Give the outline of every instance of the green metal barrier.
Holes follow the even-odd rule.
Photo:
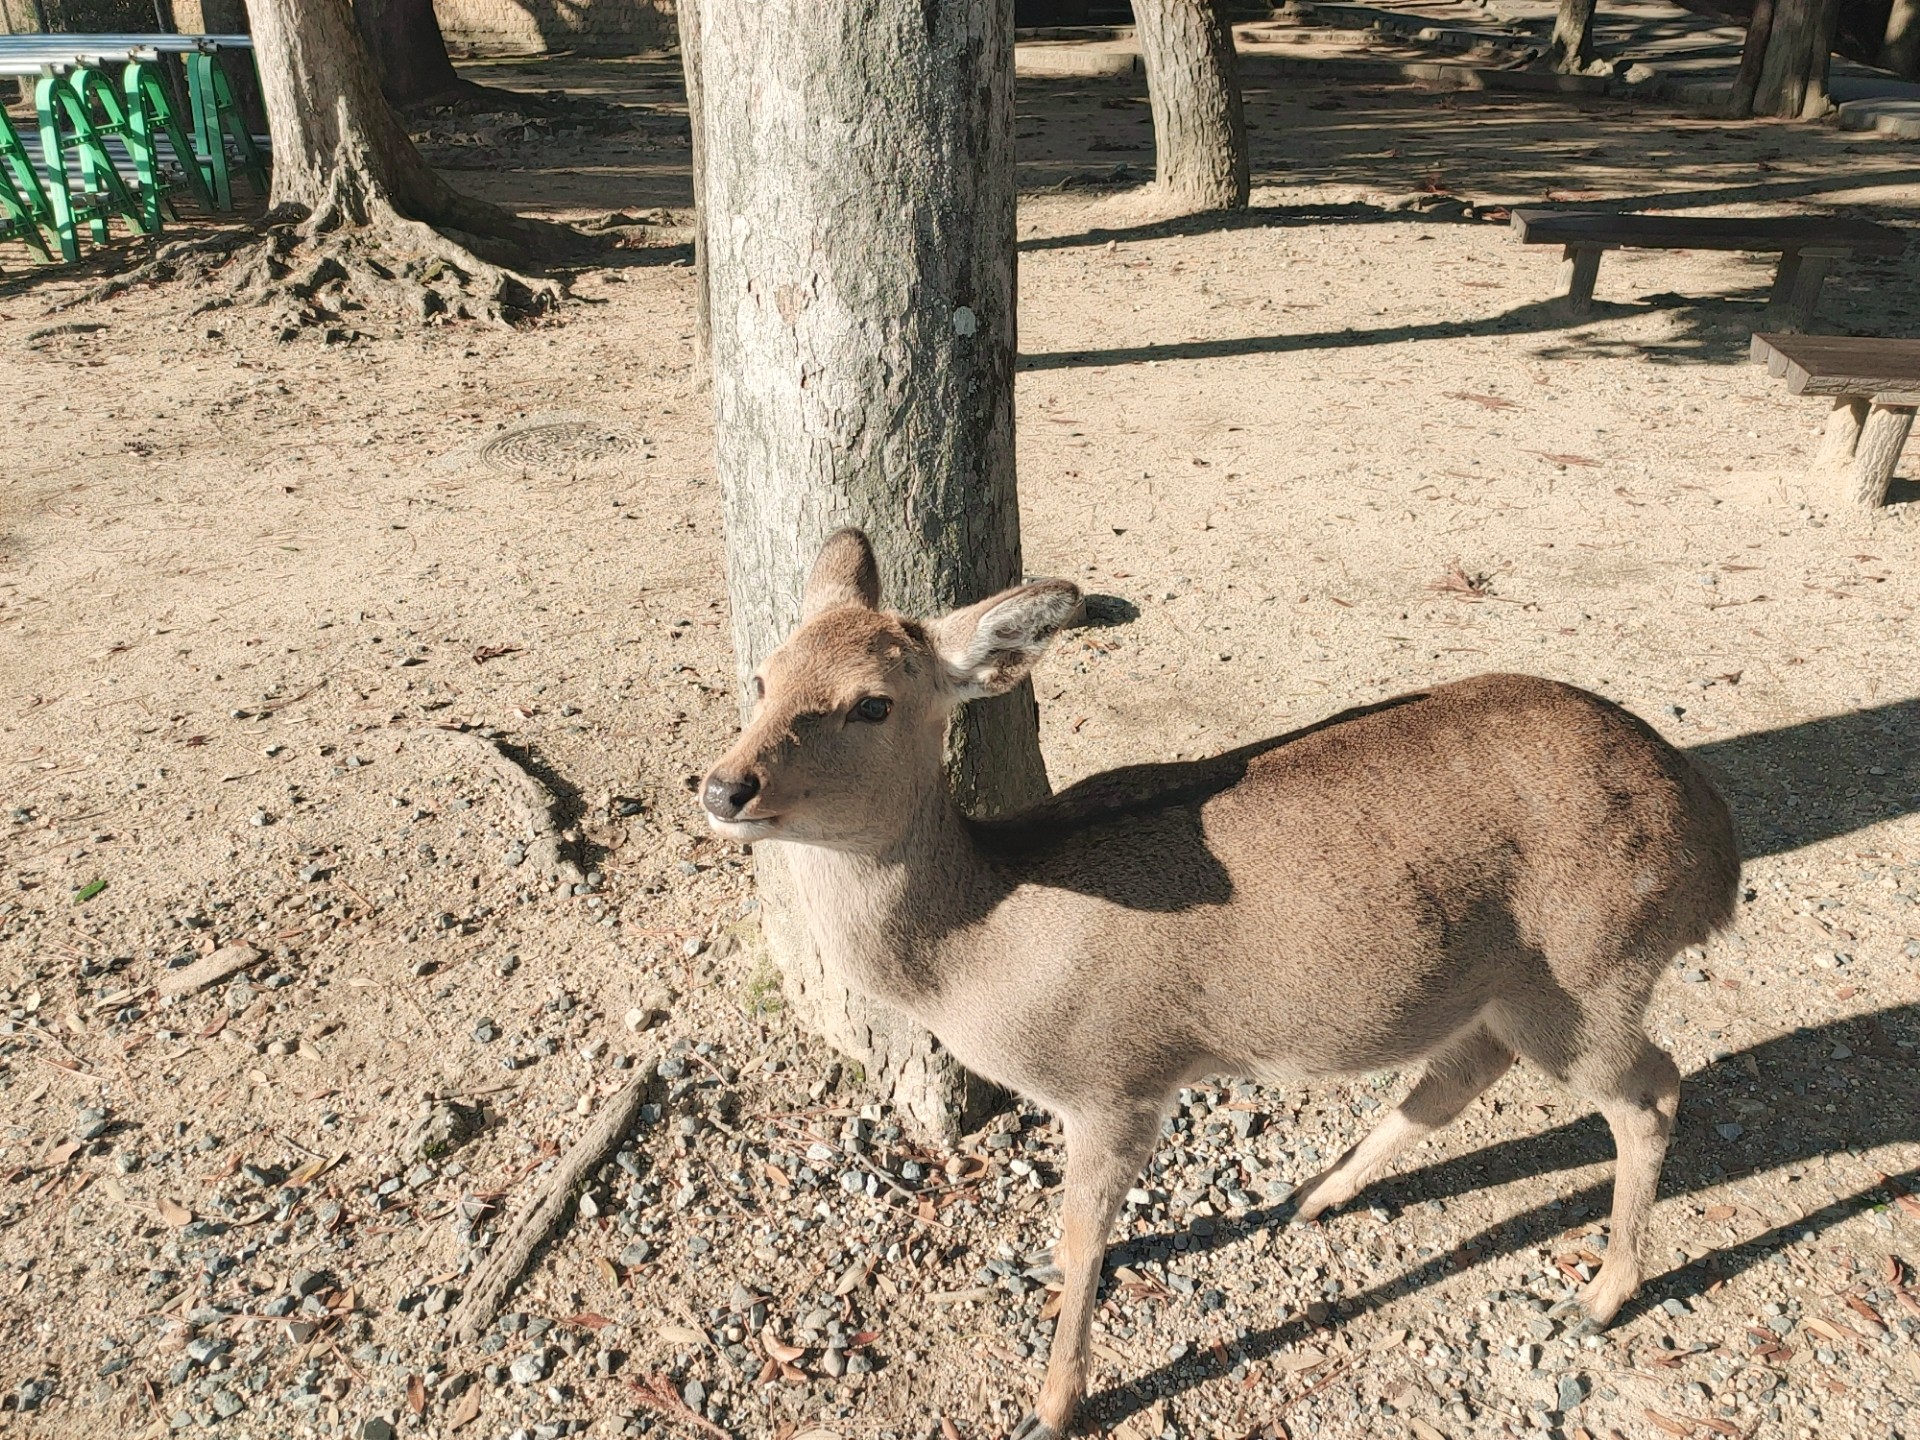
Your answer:
[[[37,173],[9,117],[0,109],[0,239],[17,239],[22,241],[36,260],[46,264],[53,259],[41,226],[51,223],[52,211]]]
[[[218,51],[251,47],[245,37],[159,36],[34,36],[0,38],[0,74],[33,79],[41,174],[9,121],[0,113],[0,238],[21,238],[39,260],[51,259],[42,231],[51,231],[62,259],[77,260],[82,227],[94,243],[105,243],[116,218],[135,234],[156,234],[173,208],[161,168],[158,137],[168,140],[193,200],[210,212],[233,209],[232,178],[237,169],[263,201],[268,192],[267,163],[237,106]],[[162,53],[179,54],[184,62],[191,121],[183,121],[159,61]],[[123,144],[133,177],[131,186],[122,175],[107,140]]]

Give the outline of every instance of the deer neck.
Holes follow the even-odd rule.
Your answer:
[[[937,1010],[941,992],[955,980],[956,933],[982,915],[981,898],[995,887],[968,825],[941,775],[917,797],[911,822],[898,838],[872,854],[800,844],[784,846],[808,928],[827,968],[850,987],[894,1005],[926,1024]]]

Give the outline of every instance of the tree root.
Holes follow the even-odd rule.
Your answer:
[[[584,884],[585,876],[573,853],[574,842],[560,824],[557,801],[549,788],[495,743],[476,733],[435,726],[422,726],[414,734],[436,737],[475,759],[502,784],[531,837],[527,847],[527,860],[542,876],[556,876],[569,885]]]
[[[139,287],[178,283],[220,291],[195,308],[195,313],[246,304],[266,309],[269,328],[284,340],[310,329],[323,329],[329,339],[353,338],[353,316],[379,310],[415,324],[475,320],[516,327],[554,311],[565,295],[558,281],[525,276],[500,257],[552,249],[546,230],[563,233],[565,249],[577,251],[592,242],[568,229],[512,217],[506,233],[482,233],[435,226],[404,217],[385,205],[332,204],[310,214],[282,208],[246,228],[162,244],[143,264],[94,288],[81,299],[100,302]]]
[[[585,1134],[544,1178],[530,1200],[474,1271],[453,1314],[451,1329],[455,1338],[469,1344],[483,1334],[539,1249],[567,1218],[579,1189],[632,1128],[652,1082],[643,1076],[628,1083],[608,1101]]]

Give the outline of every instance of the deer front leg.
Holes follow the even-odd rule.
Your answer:
[[[1081,1122],[1066,1118],[1067,1161],[1059,1243],[1053,1257],[1062,1275],[1062,1298],[1042,1392],[1036,1407],[1013,1432],[1013,1440],[1057,1440],[1065,1435],[1087,1386],[1091,1327],[1109,1231],[1128,1189],[1150,1157],[1159,1126],[1158,1113],[1117,1123],[1111,1119]]]

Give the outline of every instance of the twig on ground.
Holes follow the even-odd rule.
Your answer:
[[[459,1339],[470,1343],[484,1332],[542,1244],[568,1217],[575,1197],[583,1182],[606,1158],[630,1130],[650,1089],[649,1070],[617,1091],[573,1148],[563,1156],[477,1268],[457,1307],[451,1332]]]
[[[437,726],[419,726],[413,733],[438,737],[480,761],[502,783],[532,837],[526,857],[543,874],[557,874],[571,885],[584,883],[585,876],[573,854],[573,844],[559,824],[557,799],[545,784],[492,741],[476,733]]]

